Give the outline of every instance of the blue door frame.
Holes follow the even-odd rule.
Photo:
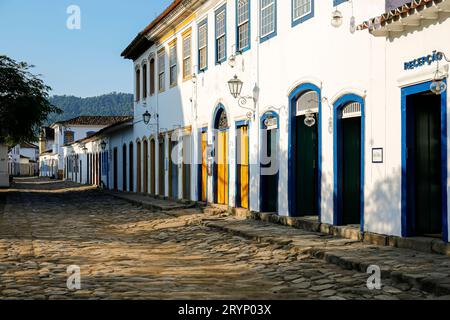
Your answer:
[[[235,121],[236,136],[235,139],[235,163],[236,161],[235,168],[235,189],[234,196],[235,200],[234,207],[239,209],[238,204],[237,198],[238,188],[238,174],[237,170],[238,166],[238,157],[237,159],[238,154],[237,150],[238,146],[238,139],[237,130],[243,126],[247,126],[248,128],[248,132],[249,148],[247,157],[248,159],[248,181],[249,185],[248,196],[248,206],[249,206],[248,210],[250,210],[250,173],[251,169],[250,162],[250,122],[246,120]]]
[[[293,146],[292,138],[296,131],[296,126],[295,122],[296,114],[296,100],[304,93],[311,91],[317,92],[319,98],[318,107],[319,109],[318,118],[318,173],[317,198],[318,218],[321,223],[321,194],[322,160],[322,100],[320,88],[310,83],[306,83],[297,87],[289,96],[289,110],[288,125],[289,127],[288,142],[288,195],[289,215],[294,216],[297,207],[295,191],[295,168]]]
[[[267,128],[265,124],[265,120],[270,117],[276,118],[277,125],[276,129],[277,139],[277,145],[278,147],[279,141],[279,124],[280,126],[279,116],[276,112],[272,111],[267,111],[269,112],[264,113],[260,120],[261,130],[266,130]],[[262,196],[264,192],[265,185],[263,185],[262,181],[262,174],[261,163],[259,164],[260,176],[259,201],[259,207],[261,212]],[[279,187],[279,152],[280,148],[277,147],[277,148],[276,152],[277,158],[276,160],[278,164],[278,170],[276,179],[277,191]],[[276,196],[277,198],[277,212],[275,213],[279,214],[279,195],[278,192]],[[260,140],[260,145],[262,145],[262,143]],[[258,151],[261,152],[261,150]]]
[[[401,201],[401,231],[403,237],[414,236],[414,218],[411,210],[408,210],[408,196],[407,192],[408,188],[408,173],[407,150],[408,131],[407,128],[408,124],[407,101],[407,96],[415,94],[430,91],[431,81],[402,88],[401,93],[401,152],[402,156]],[[441,93],[441,179],[442,201],[442,229],[443,241],[448,242],[448,232],[447,187],[447,100],[447,92]]]
[[[200,158],[201,160],[197,170],[198,184],[198,191],[199,189],[198,196],[198,201],[202,201],[202,167],[203,161],[202,138],[202,134],[205,133],[207,134],[209,128],[205,127],[200,129],[199,130],[199,138],[200,144],[199,142]],[[208,203],[208,176],[207,174],[206,181],[207,181],[206,186],[206,203]],[[207,161],[209,157],[207,154]],[[207,144],[208,146],[208,142],[207,140]],[[206,165],[208,165],[207,162]]]
[[[365,103],[363,98],[355,94],[346,94],[341,97],[334,103],[333,110],[333,173],[334,179],[333,206],[333,221],[335,225],[341,225],[343,216],[342,207],[342,182],[341,184],[342,163],[341,159],[342,155],[342,109],[350,103],[356,102],[361,104],[361,161],[360,184],[360,190],[361,194],[360,203],[360,228],[361,232],[364,232],[364,194],[365,150]]]
[[[228,117],[229,116],[223,104],[219,103],[216,108],[213,118],[213,147],[214,156],[213,158],[214,160],[216,156],[216,152],[215,148],[217,139],[217,136],[215,130],[222,132],[228,132],[227,151],[228,151],[227,158],[229,163],[230,159],[229,155],[230,153],[229,144],[229,124],[230,119]],[[228,128],[221,130],[218,129],[219,115],[222,110],[227,116],[228,124]],[[212,203],[216,203],[216,197],[218,196],[216,192],[217,178],[218,180],[217,174],[213,168],[213,199]],[[228,162],[228,177],[227,182],[228,196],[227,205],[230,206],[230,166]]]

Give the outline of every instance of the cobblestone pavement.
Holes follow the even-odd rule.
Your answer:
[[[426,299],[434,297],[407,285],[397,285],[383,279],[383,290],[368,290],[366,286],[367,274],[342,269],[332,264],[289,250],[280,245],[263,244],[208,227],[201,223],[203,219],[212,220],[214,216],[200,213],[194,209],[165,212],[154,212],[146,210],[88,187],[81,187],[73,184],[41,179],[21,179],[16,181],[14,189],[0,191],[0,199],[6,194],[6,205],[0,207],[0,298],[7,299],[177,299]],[[78,265],[81,269],[81,290],[71,291],[66,288],[67,275],[66,270],[69,265]]]

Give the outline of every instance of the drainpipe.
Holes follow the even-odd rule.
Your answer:
[[[260,105],[259,101],[260,91],[259,84],[260,86],[260,1],[257,1],[258,5],[257,12],[257,17],[256,22],[257,20],[256,54],[257,55],[256,60],[256,81],[255,86],[258,90],[258,96],[255,102],[256,112],[255,118],[257,131],[257,152],[256,159],[257,163],[255,167],[259,169],[257,173],[258,175],[257,180],[259,186],[261,182],[260,179],[260,138]],[[260,211],[260,204],[257,200],[257,211]],[[260,195],[258,190],[258,199]]]

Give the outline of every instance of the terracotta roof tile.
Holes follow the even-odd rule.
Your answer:
[[[64,121],[61,121],[54,124],[71,125],[90,125],[107,126],[123,121],[125,121],[131,117],[129,116],[80,116],[75,118]]]

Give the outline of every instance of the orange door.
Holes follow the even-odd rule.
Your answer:
[[[248,132],[248,126],[239,127],[239,131],[238,135],[239,139],[239,148],[238,176],[238,184],[240,199],[240,207],[248,209],[249,195],[249,170],[248,159],[249,155],[248,151],[249,147]]]
[[[219,204],[228,204],[228,142],[228,132],[224,131],[225,132],[219,132],[218,137],[218,166],[217,189],[218,195],[217,199]]]
[[[201,180],[202,191],[201,198],[203,202],[207,202],[207,174],[208,176],[207,169],[207,163],[208,159],[207,150],[207,133],[205,132],[201,134],[202,154],[202,165],[201,170],[202,182]]]

